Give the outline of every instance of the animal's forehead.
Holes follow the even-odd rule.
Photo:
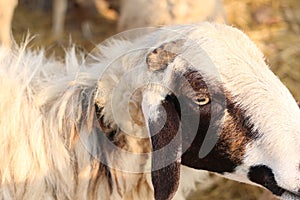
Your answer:
[[[221,80],[226,90],[233,94],[233,101],[238,102],[244,109],[248,111],[247,115],[257,116],[259,112],[265,119],[271,119],[268,114],[275,116],[287,125],[294,128],[299,122],[294,121],[294,126],[291,122],[287,122],[287,119],[299,119],[300,115],[299,110],[296,106],[295,100],[287,89],[271,71],[266,64],[262,53],[250,39],[246,35],[239,31],[230,27],[226,27],[217,25],[205,25],[196,28],[188,34],[188,38],[195,44],[187,43],[188,46],[182,54],[192,65],[196,69],[200,70],[202,75],[208,77],[216,77]],[[268,123],[261,119],[257,119],[257,123],[262,120],[264,124]]]

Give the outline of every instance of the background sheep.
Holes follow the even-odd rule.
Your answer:
[[[86,13],[88,9],[88,5],[94,3],[101,14],[111,19],[117,19],[118,23],[117,27],[118,31],[122,31],[134,28],[149,26],[167,25],[197,22],[206,21],[206,20],[225,23],[226,19],[222,2],[221,0],[211,0],[207,1],[201,0],[165,0],[161,1],[137,0],[129,0],[109,1],[101,0],[85,1],[87,2],[77,0],[77,2],[81,8],[81,13]],[[53,2],[53,30],[55,35],[61,35],[64,29],[63,25],[67,7],[67,0],[58,0]],[[82,23],[83,32],[85,36],[91,35],[86,15]],[[115,12],[108,8],[112,7],[116,9]],[[117,16],[117,12],[119,13],[119,17]]]
[[[1,26],[0,33],[0,44],[3,44],[7,46],[11,46],[11,25],[13,17],[15,7],[17,6],[18,2],[17,0],[0,0],[0,22]]]
[[[224,23],[226,20],[222,2],[221,0],[164,0],[160,1],[152,0],[121,0],[120,12],[120,16],[118,22],[118,30],[123,31],[128,29],[149,26],[167,25],[174,24],[194,23],[204,21],[211,21]]]
[[[90,26],[90,20],[87,18],[92,7],[96,7],[100,13],[110,19],[118,19],[118,30],[120,31],[132,28],[151,26],[197,22],[208,20],[210,21],[225,22],[225,16],[222,3],[220,0],[213,0],[207,1],[199,0],[195,1],[187,0],[171,1],[167,0],[161,1],[138,0],[120,1],[92,0],[85,1],[75,0],[71,2],[76,3],[78,18],[80,22],[83,35],[87,38],[92,38],[92,32]],[[68,5],[68,0],[54,0],[52,4],[53,9],[52,20],[52,31],[55,38],[60,38],[64,31],[64,26]],[[3,9],[9,6],[13,8],[6,10],[4,14],[6,23],[6,33],[10,28],[14,8],[18,2],[16,0],[2,6]],[[117,18],[117,12],[120,12],[120,16]]]
[[[110,19],[115,19],[118,17],[116,12],[118,11],[110,9],[111,3],[113,7],[115,3],[113,1],[99,0],[88,0],[84,1],[80,0],[72,0],[73,4],[76,4],[76,9],[78,17],[79,15],[79,20],[81,25],[81,29],[83,34],[86,38],[92,38],[93,36],[90,26],[89,13],[93,9],[91,8],[96,7],[99,13],[106,17]],[[55,37],[56,38],[60,38],[64,31],[64,25],[67,12],[68,4],[68,0],[55,0],[53,1],[52,18],[53,16],[52,30]]]

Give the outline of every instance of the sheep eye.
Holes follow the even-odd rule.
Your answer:
[[[206,97],[202,97],[204,98],[197,98],[195,102],[197,104],[201,106],[203,106],[209,103],[210,102],[210,98]]]

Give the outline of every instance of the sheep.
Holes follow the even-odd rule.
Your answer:
[[[153,0],[120,0],[120,15],[118,21],[117,27],[118,31],[123,31],[129,29],[143,27],[148,26],[171,25],[171,24],[194,23],[208,20],[215,22],[224,23],[226,22],[226,18],[222,2],[221,0],[163,0],[159,1]]]
[[[104,93],[99,93],[96,104],[105,109],[112,103],[111,109],[105,110],[103,115],[107,117],[106,123],[116,122],[118,128],[130,133],[135,132],[136,137],[140,136],[138,131],[133,131],[126,119],[131,117],[136,124],[141,124],[145,123],[152,141],[152,148],[155,152],[170,141],[174,142],[165,153],[160,151],[156,156],[152,154],[152,168],[159,169],[153,172],[152,177],[156,199],[170,199],[178,183],[180,163],[196,169],[208,170],[238,181],[262,186],[268,189],[274,194],[285,199],[299,199],[299,161],[297,153],[299,149],[298,123],[299,111],[297,104],[288,90],[270,70],[265,63],[262,54],[252,42],[240,31],[221,25],[204,24],[200,25],[177,26],[163,30],[154,35],[150,35],[148,40],[142,40],[139,45],[134,44],[134,48],[126,47],[123,51],[119,46],[120,55],[126,54],[119,62],[115,61],[111,65],[107,74],[112,74],[115,70],[117,75],[107,79],[100,80],[98,85],[99,91],[117,91],[110,102],[100,97]],[[127,117],[120,116],[111,111],[126,113],[127,104],[142,107],[142,111],[145,121],[140,121],[143,117],[136,117],[137,114],[130,114],[130,108]],[[143,55],[148,53],[142,51],[140,55],[136,56],[129,49],[143,49],[152,45],[156,47],[145,59]],[[135,101],[128,99],[128,92],[133,93],[138,88],[143,88],[139,98],[134,97]],[[170,36],[169,32],[177,34],[178,38]],[[116,80],[120,73],[122,77],[120,83]],[[195,140],[190,140],[195,132],[197,133]],[[215,99],[215,105],[210,105],[211,99]],[[125,71],[121,71],[120,66],[126,66]],[[183,42],[181,37],[186,37],[188,41]],[[138,75],[144,70],[145,76]],[[130,68],[127,63],[135,63]],[[199,129],[189,130],[199,125]],[[183,110],[188,113],[181,113],[177,110]],[[141,87],[146,84],[150,89]],[[130,70],[137,73],[128,74]],[[192,86],[186,90],[185,85]],[[112,52],[106,49],[102,52]],[[146,59],[147,66],[143,65]],[[188,83],[183,84],[186,78]],[[185,59],[180,59],[178,54]],[[179,96],[182,100],[175,99]],[[183,132],[181,138],[180,129]],[[176,162],[170,163],[171,159]],[[186,116],[185,120],[180,118]],[[110,83],[117,83],[117,86]],[[226,101],[226,105],[221,104]],[[196,105],[200,105],[200,110]],[[178,116],[173,117],[179,112]]]
[[[0,33],[0,44],[10,47],[12,43],[11,36],[11,25],[13,17],[14,10],[18,3],[18,0],[0,0],[0,22],[1,26]]]
[[[60,38],[63,33],[64,29],[64,23],[67,10],[68,2],[68,0],[54,0],[53,3],[52,22],[53,20],[52,28],[52,32],[54,37],[56,38]],[[89,20],[87,18],[87,8],[94,2],[90,0],[89,1],[85,1],[75,0],[74,2],[78,4],[78,10],[77,14],[82,17],[81,18],[81,26],[83,35],[87,38],[91,38],[92,36],[92,32],[91,32]]]
[[[46,58],[43,51],[35,52],[24,48],[14,49],[0,48],[0,156],[2,160],[0,167],[1,186],[0,195],[2,199],[172,199],[176,193],[180,180],[181,165],[200,170],[207,170],[231,179],[267,188],[274,194],[285,200],[299,199],[300,175],[298,154],[299,150],[299,118],[300,112],[296,102],[288,90],[270,70],[264,61],[263,55],[245,34],[234,28],[220,24],[202,23],[198,24],[173,26],[156,29],[148,29],[144,32],[121,35],[105,42],[87,57],[76,54],[74,48],[66,52],[65,62],[51,58]]]
[[[112,9],[110,9],[110,4],[112,4],[112,6],[117,6],[117,2],[113,1],[101,0],[84,0],[86,1],[78,0],[73,0],[73,2],[77,4],[78,9],[77,10],[77,14],[80,16],[82,32],[83,34],[86,38],[90,38],[93,36],[90,25],[90,21],[89,21],[87,16],[88,16],[89,9],[94,5],[101,14],[109,19],[116,19],[117,17],[117,12]],[[59,38],[60,38],[63,33],[64,29],[64,23],[68,5],[68,0],[54,0],[53,3],[53,9],[52,16],[53,20],[52,30],[54,37]]]

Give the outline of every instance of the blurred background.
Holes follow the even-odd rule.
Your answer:
[[[197,17],[184,15],[176,16],[176,14],[185,12],[184,8],[190,12],[190,7],[179,6],[173,5],[175,10],[170,15],[177,20],[170,19],[170,16],[163,17],[153,14],[153,19],[147,19],[143,21],[137,21],[142,17],[129,16],[134,13],[134,8],[140,10],[149,16],[148,12],[153,12],[153,8],[159,11],[158,14],[164,12],[150,6],[140,8],[137,4],[130,8],[125,8],[127,3],[134,0],[103,0],[99,0],[96,4],[87,0],[67,1],[62,10],[56,17],[52,13],[56,11],[51,8],[61,9],[62,4],[63,0],[54,5],[55,0],[24,0],[20,0],[14,14],[12,22],[12,33],[17,43],[21,43],[29,32],[34,38],[29,45],[35,48],[45,48],[48,55],[62,56],[64,49],[72,43],[77,44],[79,49],[87,52],[93,49],[97,43],[98,43],[122,30],[129,28],[136,23],[138,27],[145,22],[145,25],[157,25],[195,21],[207,20],[223,22],[241,29],[262,49],[271,68],[288,87],[297,100],[300,100],[300,92],[299,88],[300,76],[300,0],[225,0],[219,5],[207,5],[210,3],[217,3],[213,0],[202,0],[201,6],[192,6],[202,8],[194,13],[202,12],[204,16]],[[211,177],[216,179],[215,183],[208,188],[197,191],[190,196],[190,200],[213,200],[217,199],[228,200],[269,200],[274,199],[270,194],[262,189],[219,178]],[[163,0],[154,0],[157,2],[163,2]],[[158,22],[157,19],[164,19]],[[152,0],[147,0],[150,2],[155,2]]]

